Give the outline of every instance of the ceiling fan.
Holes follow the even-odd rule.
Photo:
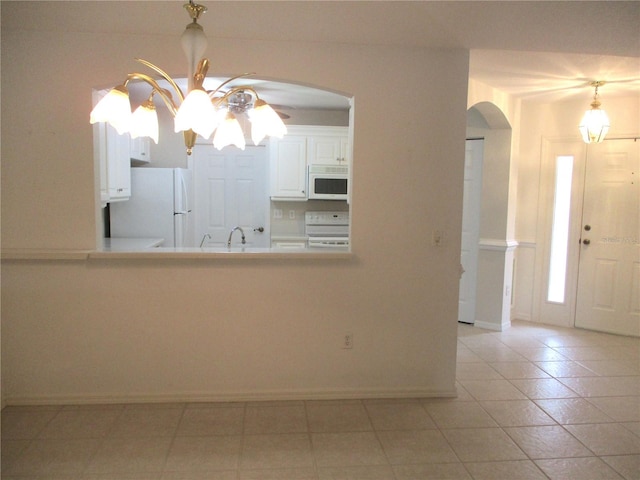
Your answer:
[[[228,105],[231,112],[236,115],[241,114],[245,114],[249,109],[253,107],[254,99],[252,94],[247,92],[244,90],[239,90],[228,98]],[[284,120],[291,118],[288,114],[281,112],[280,109],[285,108],[293,108],[280,105],[271,105],[274,109],[279,117]]]

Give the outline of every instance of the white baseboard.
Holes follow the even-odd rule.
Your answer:
[[[481,328],[494,331],[503,331],[507,329],[511,326],[511,321],[503,322],[502,324],[498,324],[489,322],[478,321],[476,320],[474,324],[475,327]]]
[[[92,394],[60,395],[9,396],[4,399],[5,406],[69,405],[129,404],[154,403],[180,403],[270,401],[321,400],[362,399],[446,398],[455,398],[457,394],[456,390],[436,390],[424,388],[406,389],[380,389],[324,390],[235,392],[188,392],[172,394],[124,394],[98,395]]]
[[[527,312],[517,312],[515,310],[512,314],[512,320],[519,320],[523,321],[532,322],[532,315]]]

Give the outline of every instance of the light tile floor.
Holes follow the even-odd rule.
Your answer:
[[[505,332],[492,332],[459,324],[457,384],[459,395],[457,399],[432,399],[260,402],[196,404],[8,407],[2,411],[2,478],[9,480],[45,479],[124,480],[355,480],[460,479],[515,480],[538,479],[579,480],[640,479],[640,339],[517,322]]]

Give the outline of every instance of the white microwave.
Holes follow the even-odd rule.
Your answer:
[[[347,200],[349,189],[349,166],[319,165],[310,165],[308,169],[308,199],[331,200]]]

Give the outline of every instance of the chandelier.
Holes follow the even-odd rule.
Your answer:
[[[579,127],[584,143],[599,143],[603,141],[610,127],[609,119],[605,111],[599,108],[601,104],[598,98],[598,88],[607,83],[603,81],[592,81],[589,85],[595,88],[595,93],[591,105],[591,109],[586,111],[583,117]]]
[[[203,85],[209,66],[209,60],[202,57],[207,46],[207,40],[201,25],[197,23],[201,14],[207,11],[206,7],[190,1],[184,6],[192,20],[181,36],[181,42],[188,61],[188,91],[187,96],[172,78],[160,68],[144,59],[134,59],[154,71],[167,82],[179,99],[177,103],[169,89],[162,88],[153,77],[142,73],[130,73],[122,84],[113,88],[95,105],[90,115],[90,123],[106,122],[113,126],[119,134],[130,133],[131,138],[149,137],[158,143],[158,118],[153,99],[156,94],[160,97],[174,118],[175,133],[183,132],[187,155],[191,154],[197,135],[207,139],[213,134],[213,145],[219,150],[229,145],[245,149],[245,135],[235,115],[246,114],[251,124],[251,140],[257,145],[267,136],[282,138],[288,130],[279,116],[264,100],[259,98],[258,93],[250,86],[225,87],[235,80],[252,75],[244,74],[226,80],[213,90],[204,90]],[[152,88],[149,97],[132,112],[127,84],[135,80],[144,82]]]

